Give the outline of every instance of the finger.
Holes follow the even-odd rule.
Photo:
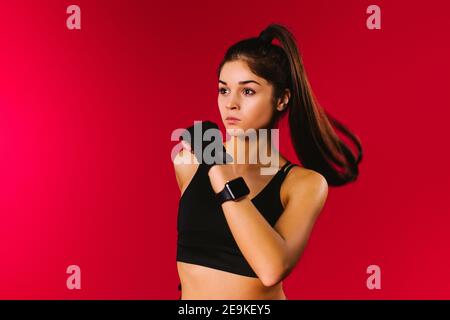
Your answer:
[[[192,149],[190,145],[187,141],[183,140],[181,142],[184,149],[189,150],[187,151],[191,151]]]

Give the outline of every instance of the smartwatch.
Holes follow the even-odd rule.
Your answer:
[[[237,201],[241,198],[249,194],[250,191],[245,181],[241,176],[232,180],[226,182],[223,190],[218,193],[216,193],[216,197],[220,205],[225,202],[230,200]]]

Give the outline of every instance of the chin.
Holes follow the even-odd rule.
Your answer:
[[[226,129],[227,133],[231,136],[237,137],[246,136],[246,129],[243,128],[239,126],[235,125],[229,125],[225,127],[227,128]]]

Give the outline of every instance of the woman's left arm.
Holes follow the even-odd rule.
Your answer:
[[[320,174],[312,170],[307,170],[306,174],[297,170],[291,170],[292,174],[286,178],[287,197],[285,209],[273,228],[253,204],[249,197],[247,196],[238,201],[225,201],[222,206],[227,222],[235,240],[242,253],[259,278],[265,286],[272,286],[283,280],[292,270],[302,254],[310,235],[312,228],[324,205],[328,194],[328,185],[325,178]],[[208,172],[213,190],[217,193],[223,189],[227,180],[231,180],[238,177],[232,172],[230,165],[215,165]]]

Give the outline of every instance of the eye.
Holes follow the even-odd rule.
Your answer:
[[[226,91],[226,89],[222,87],[218,89],[219,94],[224,94],[224,91]]]
[[[246,95],[253,95],[255,94],[255,91],[251,89],[247,88],[246,88],[243,90]],[[251,92],[248,94],[247,93],[247,92]]]

